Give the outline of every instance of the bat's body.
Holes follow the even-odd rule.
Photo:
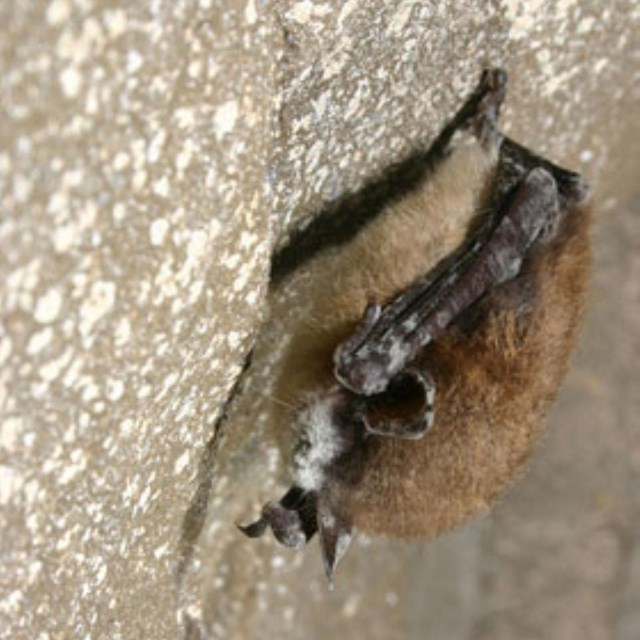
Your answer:
[[[566,369],[585,298],[589,259],[588,236],[589,217],[581,203],[585,187],[578,177],[534,156],[501,136],[494,127],[504,92],[504,74],[489,71],[459,117],[457,127],[474,130],[456,147],[449,141],[445,156],[422,184],[387,207],[349,243],[316,258],[305,286],[314,293],[309,322],[295,329],[276,384],[276,395],[299,408],[286,418],[294,425],[293,487],[281,501],[267,504],[259,521],[243,529],[251,536],[261,535],[269,525],[282,543],[295,547],[319,531],[329,577],[347,545],[353,528],[370,534],[430,538],[487,508],[519,471],[533,449]]]

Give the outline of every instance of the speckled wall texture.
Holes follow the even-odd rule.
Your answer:
[[[638,39],[640,8],[633,0],[433,2],[422,0],[155,0],[130,4],[113,0],[13,1],[0,4],[0,638],[50,640],[66,638],[308,638],[347,637],[467,640],[557,638],[629,640],[640,637],[640,541],[636,527],[640,516],[640,440],[632,424],[640,409],[630,381],[638,377],[640,297],[638,160],[640,153]],[[323,205],[433,137],[487,63],[507,67],[512,81],[503,126],[514,137],[587,176],[599,195],[595,292],[580,352],[552,421],[551,436],[530,474],[491,516],[430,546],[361,540],[342,568],[337,590],[327,593],[316,548],[305,555],[283,554],[268,541],[249,545],[232,527],[277,485],[278,452],[261,447],[260,406],[255,422],[216,441],[212,429],[264,318],[270,253]]]

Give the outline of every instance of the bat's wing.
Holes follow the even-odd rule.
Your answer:
[[[381,308],[375,305],[369,306],[357,331],[337,348],[334,355],[335,375],[340,383],[357,394],[368,396],[384,393],[393,378],[406,369],[424,347],[439,336],[476,301],[487,292],[517,276],[528,249],[539,239],[547,236],[562,214],[586,196],[587,188],[581,177],[536,156],[523,147],[506,138],[501,141],[501,153],[493,198],[488,213],[463,245],[423,277],[416,281]]]

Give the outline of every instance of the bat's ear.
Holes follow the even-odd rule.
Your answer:
[[[326,499],[320,499],[318,507],[318,527],[321,551],[330,588],[332,588],[335,570],[338,563],[347,551],[353,536],[353,527],[347,519],[337,514]]]

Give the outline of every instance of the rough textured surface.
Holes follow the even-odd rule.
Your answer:
[[[0,519],[1,525],[0,638],[178,637],[249,638],[345,637],[463,639],[544,638],[632,640],[638,636],[640,448],[637,431],[640,294],[638,160],[637,6],[631,2],[478,2],[251,0],[155,2],[129,10],[115,2],[57,0],[47,3],[5,2],[0,9],[0,278]],[[340,570],[337,589],[327,593],[315,544],[305,555],[283,553],[268,540],[255,545],[237,535],[232,522],[251,515],[279,478],[277,452],[261,445],[260,409],[270,390],[257,381],[256,419],[216,440],[211,432],[221,402],[229,393],[259,323],[271,249],[326,202],[359,185],[372,173],[431,139],[487,62],[506,66],[512,79],[504,126],[515,138],[588,176],[600,195],[594,290],[581,348],[553,418],[549,436],[530,473],[489,517],[427,547],[361,539]]]
[[[250,1],[227,4],[172,2],[125,10],[117,4],[57,1],[50,3],[7,3],[2,6],[2,125],[0,146],[2,326],[0,341],[2,417],[0,475],[2,511],[0,632],[11,638],[60,637],[176,637],[175,566],[181,523],[194,486],[198,458],[210,436],[217,409],[233,383],[259,316],[269,255],[265,177],[273,90],[269,83],[273,61],[255,50],[270,51],[269,36]]]

